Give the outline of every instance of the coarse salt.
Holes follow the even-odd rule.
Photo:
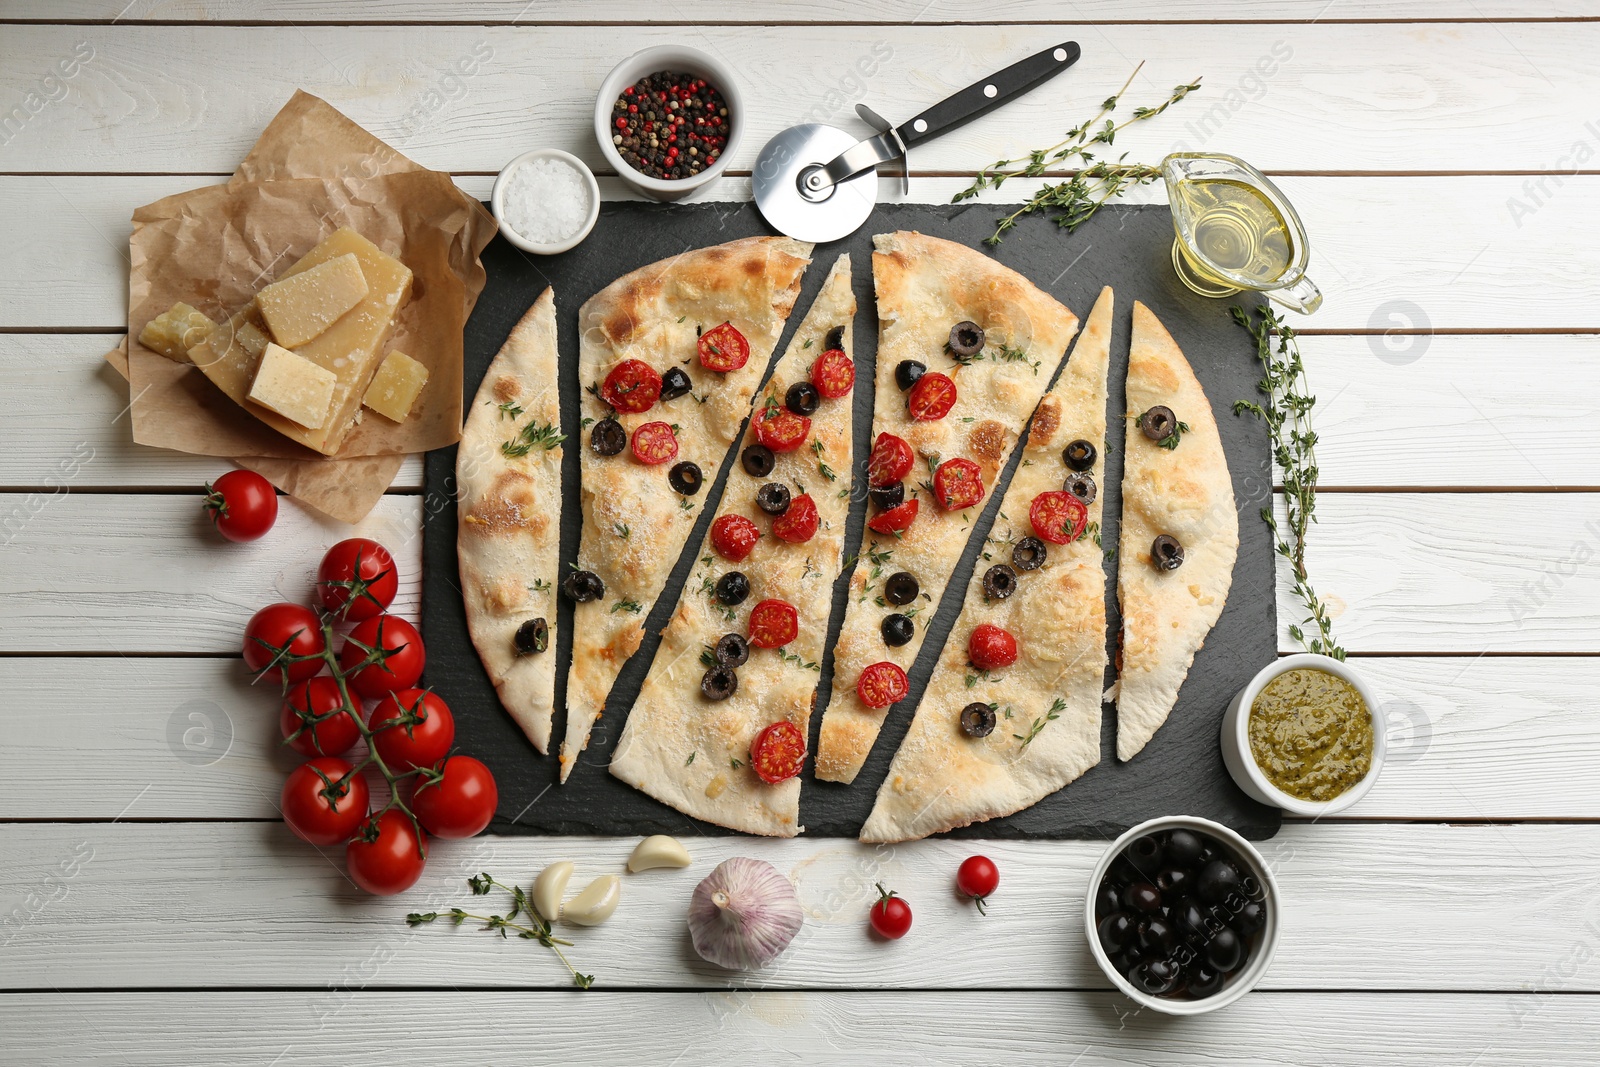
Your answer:
[[[579,173],[570,165],[560,160],[547,157],[534,160],[515,169],[508,179],[502,200],[502,219],[523,238],[534,244],[554,244],[569,239],[580,231],[587,220],[590,208],[589,190]]]

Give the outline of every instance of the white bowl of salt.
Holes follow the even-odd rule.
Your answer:
[[[491,205],[502,235],[513,245],[530,253],[548,255],[568,251],[584,239],[596,223],[600,205],[599,186],[593,174],[580,159],[564,151],[549,148],[530,151],[514,158],[501,171],[492,190]]]

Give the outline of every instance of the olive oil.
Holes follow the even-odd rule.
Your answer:
[[[1243,182],[1226,179],[1189,179],[1178,184],[1177,195],[1184,203],[1172,205],[1176,217],[1180,211],[1186,216],[1192,244],[1191,265],[1220,283],[1267,289],[1284,277],[1291,264],[1291,238],[1284,218],[1264,195]]]

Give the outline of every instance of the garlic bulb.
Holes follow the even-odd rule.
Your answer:
[[[802,926],[803,914],[799,898],[790,880],[769,862],[737,856],[723,862],[695,888],[689,907],[688,924],[694,946],[700,957],[720,966],[734,970],[761,967],[783,952]]]

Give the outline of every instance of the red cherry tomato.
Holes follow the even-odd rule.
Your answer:
[[[749,345],[742,333],[729,322],[724,323],[702,334],[697,345],[700,364],[707,369],[718,372],[730,372],[742,368],[749,360]]]
[[[798,415],[781,406],[768,405],[757,414],[754,421],[754,431],[759,442],[776,453],[794,452],[802,446],[810,433],[811,419]]]
[[[360,774],[351,774],[352,765],[343,759],[324,757],[310,760],[290,773],[281,792],[280,805],[285,823],[295,834],[313,845],[330,846],[344,842],[356,833],[368,814],[370,795],[366,779]]]
[[[308,757],[341,755],[350,749],[360,737],[359,727],[350,713],[343,710],[343,699],[336,681],[330,677],[316,677],[294,685],[289,691],[280,711],[280,729],[289,747]],[[314,723],[308,721],[309,717],[333,716]]]
[[[969,641],[969,659],[973,666],[981,670],[996,670],[1011,666],[1018,659],[1018,645],[1015,637],[1003,628],[991,623],[983,623],[974,628]]]
[[[361,833],[346,844],[346,863],[350,877],[359,887],[372,894],[383,896],[400,893],[414,885],[424,869],[426,836],[400,810],[390,809],[363,827]]]
[[[372,743],[388,768],[395,773],[403,773],[421,767],[432,767],[447,755],[454,741],[455,731],[452,713],[441,697],[429,691],[408,688],[385,696],[372,710],[368,723],[373,734]]]
[[[868,528],[876,532],[886,534],[899,534],[910,527],[918,514],[919,506],[919,499],[913,498],[883,512],[869,520],[866,524]]]
[[[635,459],[646,465],[658,465],[672,460],[678,453],[678,441],[671,425],[665,422],[656,421],[640,425],[634,432],[631,445],[632,453]]]
[[[786,512],[774,520],[772,530],[775,536],[788,543],[803,543],[811,539],[819,529],[820,517],[815,501],[806,493],[792,499],[790,506]]]
[[[914,453],[909,443],[895,435],[885,432],[879,434],[870,453],[867,468],[869,483],[872,487],[884,487],[902,481],[910,471],[914,462]]]
[[[407,620],[394,615],[383,614],[361,622],[348,635],[339,657],[341,669],[352,673],[346,683],[367,699],[379,699],[391,692],[414,687],[425,667],[426,653],[420,634]],[[382,661],[359,667],[374,650],[383,653]]]
[[[818,357],[811,370],[811,380],[823,397],[833,399],[844,397],[851,392],[855,379],[855,367],[853,361],[841,350],[831,348]]]
[[[616,411],[623,413],[641,413],[653,406],[659,399],[662,387],[662,377],[651,366],[637,359],[626,359],[610,371],[599,390],[601,399]]]
[[[996,865],[987,857],[980,855],[974,855],[963,861],[958,869],[956,881],[958,891],[964,895],[974,899],[980,912],[984,914],[987,898],[997,889],[999,882],[999,874]]]
[[[912,419],[919,421],[930,421],[944,418],[954,407],[958,396],[956,384],[950,377],[938,372],[927,372],[912,387],[907,397],[908,410]]]
[[[757,604],[749,617],[749,640],[752,645],[761,648],[778,648],[786,645],[798,637],[798,614],[796,608],[787,602],[776,599],[766,599]]]
[[[760,538],[760,531],[756,524],[744,516],[730,514],[719,517],[713,522],[710,533],[713,548],[726,559],[733,562],[739,562],[747,558]]]
[[[273,526],[278,512],[276,491],[268,480],[256,472],[247,470],[234,470],[224,474],[213,483],[207,484],[203,507],[221,535],[231,542],[249,542],[260,538]]]
[[[775,784],[794,777],[799,774],[803,764],[806,748],[805,737],[793,722],[781,721],[769,725],[758,734],[751,745],[751,766],[766,783]]]
[[[350,538],[335,544],[324,556],[318,571],[317,594],[324,607],[342,618],[352,621],[361,621],[386,611],[393,601],[398,588],[398,572],[392,556],[381,544],[366,538]]]
[[[1081,537],[1087,525],[1087,508],[1079,498],[1068,492],[1058,490],[1045,492],[1036,496],[1030,508],[1030,521],[1036,534],[1042,539],[1057,544],[1071,543]]]
[[[872,929],[882,937],[896,941],[910,931],[912,923],[912,913],[908,904],[893,891],[886,890],[879,884],[880,899],[872,906],[869,916]]]
[[[933,484],[936,500],[943,509],[949,511],[963,510],[974,506],[981,502],[985,493],[980,465],[963,457],[944,461],[935,471]]]
[[[413,797],[412,810],[429,834],[442,838],[465,838],[475,836],[488,825],[496,810],[498,798],[497,785],[488,767],[475,758],[457,755],[445,761],[439,780],[425,780],[417,787]]]
[[[904,670],[894,663],[886,661],[870,665],[863,670],[856,687],[859,699],[869,708],[880,709],[885,708],[905,698],[909,691],[909,682]]]
[[[302,681],[318,674],[324,665],[322,658],[286,663],[287,657],[320,656],[326,647],[319,620],[314,612],[299,604],[280,603],[266,606],[251,617],[245,628],[242,652],[247,667],[269,681],[282,682],[286,676],[290,682]]]

